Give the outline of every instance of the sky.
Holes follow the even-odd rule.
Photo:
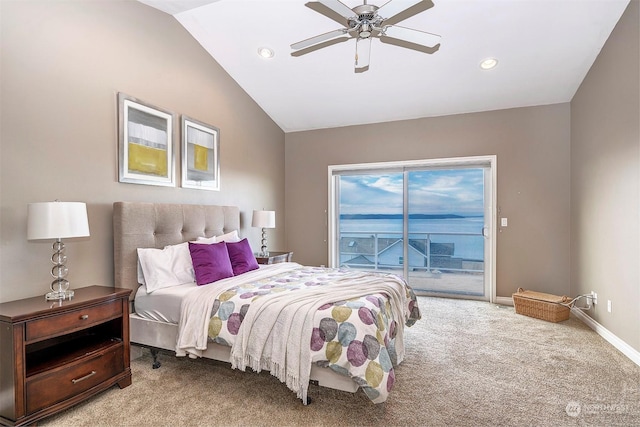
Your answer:
[[[483,215],[483,202],[484,186],[483,169],[452,169],[409,172],[409,213],[438,214]],[[340,214],[403,214],[403,172],[395,173],[368,175],[341,175],[340,180]]]

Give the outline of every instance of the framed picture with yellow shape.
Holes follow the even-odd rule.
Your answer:
[[[182,187],[217,191],[220,190],[220,132],[218,128],[190,118],[182,115],[182,166],[181,170],[182,176],[181,183]]]
[[[141,184],[165,186],[175,186],[174,145],[174,129],[175,115],[168,111],[147,104],[125,94],[118,93],[119,129],[119,182]]]

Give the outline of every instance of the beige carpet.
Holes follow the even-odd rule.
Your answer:
[[[423,319],[407,331],[405,361],[396,370],[396,385],[386,403],[373,405],[362,392],[352,394],[311,386],[310,393],[314,403],[305,407],[285,386],[267,373],[258,374],[233,370],[227,364],[203,360],[178,359],[167,354],[161,355],[162,368],[151,370],[151,357],[147,354],[132,362],[133,384],[122,390],[114,387],[86,402],[43,421],[41,425],[64,426],[207,426],[226,425],[263,426],[305,425],[343,426],[347,425],[438,426],[584,426],[640,426],[640,368],[575,318],[555,324],[515,314],[513,308],[472,301],[420,297]]]

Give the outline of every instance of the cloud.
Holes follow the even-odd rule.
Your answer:
[[[374,176],[366,175],[344,176],[340,176],[340,212],[344,214],[365,213],[402,213],[402,176],[400,173],[400,191],[398,191],[397,177],[388,175]]]
[[[452,170],[414,171],[409,172],[409,207],[411,213],[433,213],[483,214],[484,209],[484,178],[482,169],[456,169]],[[341,176],[340,181],[341,204],[340,209],[341,213],[403,213],[403,173],[394,173],[393,174]]]
[[[382,189],[386,192],[397,194],[402,194],[404,190],[403,187],[403,178],[401,174],[397,174],[400,176],[390,176],[388,175],[380,177],[370,184],[373,187],[377,188]]]

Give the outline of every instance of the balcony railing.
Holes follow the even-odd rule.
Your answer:
[[[482,233],[457,232],[411,232],[409,236],[409,271],[444,272],[484,273],[484,253],[483,248],[484,238]],[[358,268],[375,269],[400,270],[404,268],[403,233],[383,232],[350,231],[340,233],[340,265]]]

